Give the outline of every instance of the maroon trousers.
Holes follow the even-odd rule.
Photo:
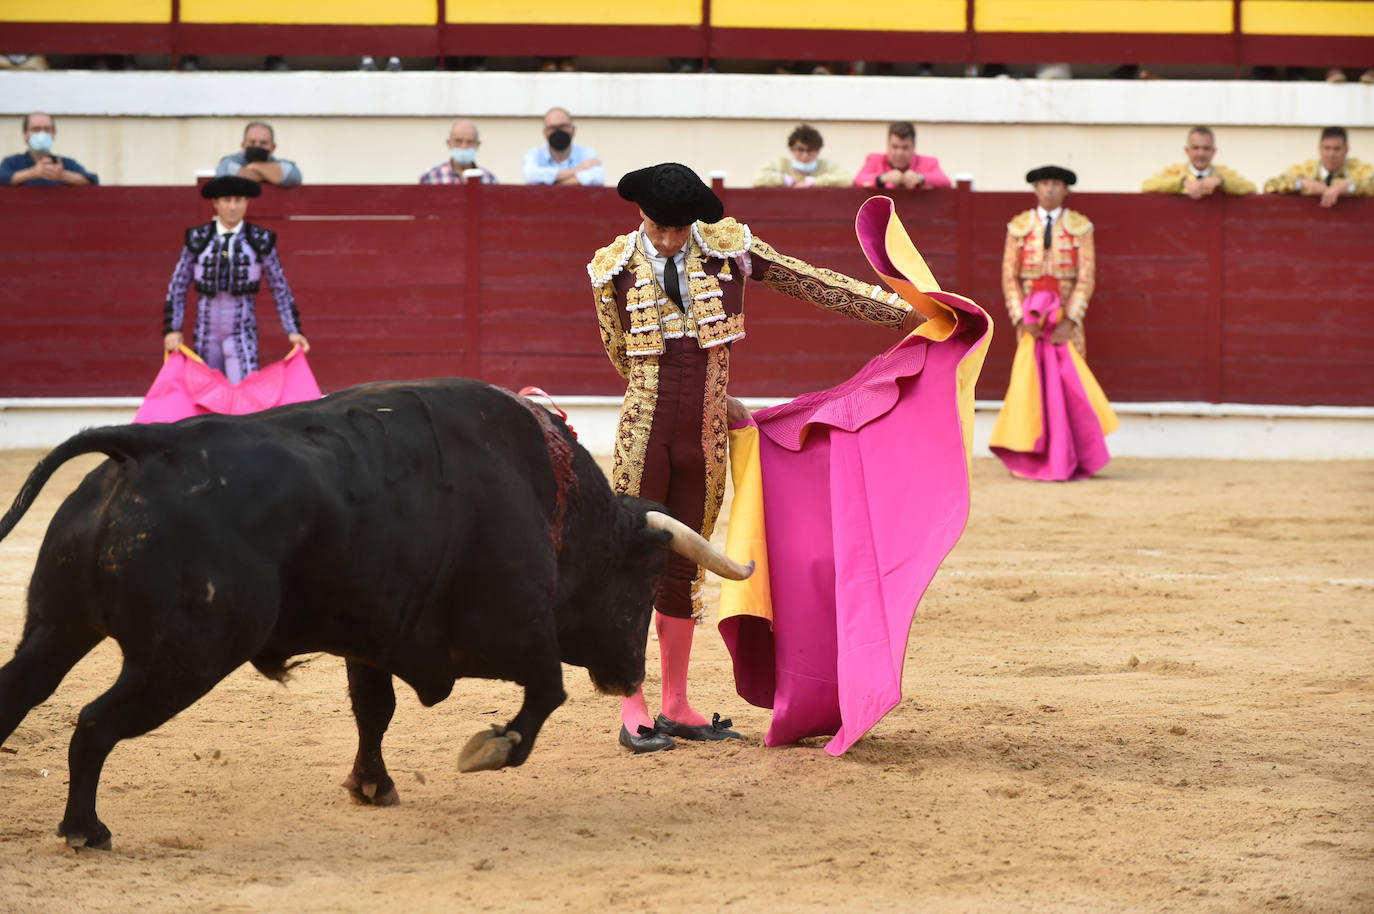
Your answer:
[[[705,514],[706,482],[706,462],[703,439],[707,357],[695,339],[685,337],[665,341],[665,351],[659,358],[658,394],[641,479],[639,496],[664,504],[670,515],[696,530],[700,530]],[[664,616],[689,619],[692,614],[691,588],[698,569],[696,564],[674,552],[670,554],[666,571],[660,583],[654,607]]]

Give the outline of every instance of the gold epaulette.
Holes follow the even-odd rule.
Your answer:
[[[1176,163],[1167,166],[1160,171],[1160,174],[1169,175],[1181,175],[1186,171],[1188,167],[1186,163]]]
[[[731,217],[726,217],[715,223],[696,222],[693,226],[693,232],[700,247],[705,255],[720,258],[727,258],[739,256],[747,251],[752,240],[752,234],[747,224],[741,223]]]
[[[1035,211],[1031,209],[1019,214],[1008,223],[1007,230],[1012,237],[1022,238],[1029,234],[1036,223]]]
[[[624,268],[634,250],[632,242],[636,236],[636,232],[618,237],[609,245],[598,250],[587,267],[588,273],[594,289],[598,289],[605,285]]]
[[[1319,161],[1314,159],[1308,160],[1296,165],[1289,169],[1290,174],[1296,178],[1316,178],[1319,173]]]
[[[1066,232],[1075,236],[1080,236],[1092,230],[1093,226],[1090,220],[1080,212],[1066,209],[1062,217],[1062,224]]]

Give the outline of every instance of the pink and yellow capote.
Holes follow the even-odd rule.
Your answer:
[[[757,570],[748,581],[723,581],[719,628],[732,657],[737,691],[747,702],[774,711],[764,743],[772,747],[819,735],[834,735],[824,748],[832,755],[842,754],[899,702],[906,645],[915,610],[930,580],[963,531],[968,517],[974,390],[993,331],[989,316],[970,299],[942,291],[897,217],[890,197],[872,197],[859,209],[855,231],[868,260],[885,281],[928,320],[841,385],[754,413],[750,421],[729,431],[733,495],[727,552],[756,560]]]
[[[1035,339],[1028,333],[1022,335],[1015,354],[1008,389],[990,438],[990,447],[1013,475],[1045,481],[1065,481],[1093,475],[1110,461],[1104,437],[1119,427],[1119,420],[1082,356],[1071,343],[1053,344],[1049,338],[1064,314],[1058,292],[1038,290],[1027,296],[1022,307],[1025,322],[1041,326],[1041,339]]]
[[[319,399],[322,394],[303,353],[298,345],[284,358],[248,375],[237,385],[232,384],[222,373],[209,366],[188,347],[183,344],[177,351],[168,353],[160,370],[134,418],[135,423],[173,422],[187,417],[212,413],[227,414],[244,414],[294,402]]]

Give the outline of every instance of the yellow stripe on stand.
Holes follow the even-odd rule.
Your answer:
[[[1223,34],[1232,32],[1233,22],[1232,3],[1228,0],[978,0],[975,9],[975,29],[980,32],[1076,33],[1128,33]]]
[[[437,0],[388,0],[384,3],[366,0],[244,0],[226,3],[221,0],[181,0],[181,22],[203,24],[322,25],[351,25],[408,26],[437,24]]]
[[[633,0],[604,0],[595,4],[572,4],[550,0],[477,0],[461,3],[450,0],[447,5],[447,21],[452,24],[566,25],[619,26],[696,26],[701,24],[701,0],[669,0],[649,5]],[[626,55],[634,54],[632,39],[627,39]]]
[[[711,25],[726,28],[747,28],[945,32],[964,32],[966,27],[966,0],[925,0],[919,3],[908,0],[873,0],[857,8],[829,0],[711,0]]]
[[[112,3],[108,0],[69,0],[60,4],[46,3],[27,3],[20,0],[3,0],[0,4],[0,21],[16,22],[107,23],[116,24],[158,24],[171,22],[172,0],[122,0],[118,3]]]
[[[1244,0],[1241,7],[1241,23],[1244,34],[1261,35],[1315,35],[1345,37],[1374,36],[1374,3],[1365,0],[1269,0]]]

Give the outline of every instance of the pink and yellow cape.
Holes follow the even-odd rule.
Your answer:
[[[974,388],[993,332],[987,314],[969,299],[941,290],[885,197],[873,197],[862,206],[855,221],[860,244],[877,273],[929,319],[842,385],[755,413],[748,424],[730,430],[730,450],[734,496],[727,547],[730,554],[755,559],[758,570],[745,582],[723,581],[720,630],[733,659],[737,691],[749,703],[774,710],[765,742],[770,747],[817,735],[834,735],[825,748],[832,756],[843,753],[898,703],[907,641],[915,610],[936,569],[960,537],[968,517]]]
[[[1059,295],[1050,291],[1034,291],[1023,303],[1024,320],[1042,327],[1040,340],[1025,333],[1018,343],[1006,396],[990,438],[990,447],[1011,473],[1019,477],[1045,481],[1064,481],[1092,476],[1110,461],[1104,437],[1120,425],[1102,389],[1085,362],[1071,343],[1053,344],[1049,338],[1061,316]]]
[[[190,349],[183,345],[178,351],[169,353],[134,418],[135,423],[173,422],[187,417],[211,413],[244,414],[280,405],[321,398],[321,391],[300,348],[296,347],[283,359],[248,375],[237,385],[232,384],[222,373],[207,365]]]

